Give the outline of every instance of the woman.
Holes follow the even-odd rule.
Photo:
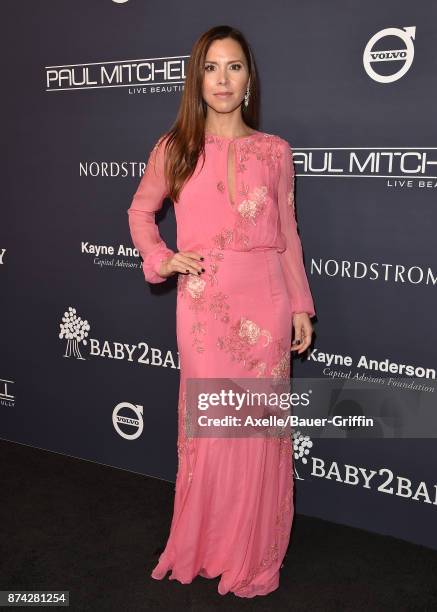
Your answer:
[[[242,33],[228,26],[217,26],[204,33],[193,47],[179,112],[173,128],[156,142],[128,212],[132,240],[142,256],[145,279],[157,284],[178,273],[177,314],[177,340],[181,366],[178,412],[178,467],[172,524],[167,544],[151,577],[162,580],[171,569],[170,578],[189,584],[197,574],[209,578],[222,575],[217,589],[222,595],[230,591],[241,598],[267,594],[279,586],[279,572],[289,541],[293,514],[292,437],[198,438],[187,435],[187,379],[271,377],[274,381],[290,379],[290,350],[305,351],[311,342],[314,307],[304,267],[294,212],[294,173],[290,146],[284,138],[258,131],[258,80],[252,53]],[[177,224],[177,252],[172,251],[161,238],[154,218],[166,195],[173,199]],[[292,327],[296,338],[291,344]]]

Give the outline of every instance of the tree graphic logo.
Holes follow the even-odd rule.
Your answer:
[[[308,455],[313,445],[313,443],[308,435],[304,435],[299,431],[293,431],[293,447],[294,459],[293,463],[294,475],[297,479],[303,480],[304,478],[300,477],[296,469],[296,461],[301,460],[302,464],[306,465],[308,461],[306,455]]]
[[[82,320],[76,313],[76,309],[72,307],[69,307],[62,317],[62,323],[60,323],[60,328],[59,339],[67,339],[66,349],[64,357],[70,357],[74,356],[78,359],[85,359],[80,352],[80,344],[86,345],[88,333],[90,329],[90,325],[87,320]]]

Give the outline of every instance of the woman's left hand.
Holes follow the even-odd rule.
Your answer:
[[[309,347],[311,343],[313,331],[313,327],[308,313],[305,312],[301,313],[294,313],[293,317],[294,339],[292,343],[291,351],[297,351],[299,355],[304,352]]]

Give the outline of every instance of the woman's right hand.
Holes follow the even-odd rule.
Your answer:
[[[167,278],[172,276],[177,273],[188,274],[190,273],[198,275],[202,274],[205,270],[201,262],[204,260],[204,257],[198,253],[190,251],[179,251],[169,258],[163,261],[162,262],[159,272],[160,276]]]

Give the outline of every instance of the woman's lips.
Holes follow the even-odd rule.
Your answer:
[[[222,98],[228,97],[232,95],[233,94],[229,92],[227,93],[221,93],[213,94],[218,97],[224,97]]]

